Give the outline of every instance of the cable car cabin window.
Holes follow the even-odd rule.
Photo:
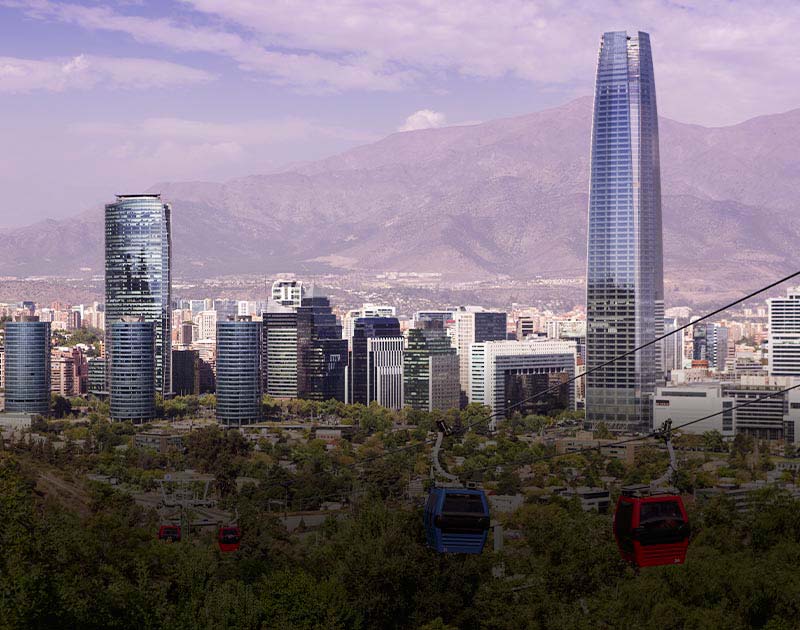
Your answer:
[[[656,502],[648,502],[640,504],[640,513],[639,526],[636,533],[640,543],[644,545],[650,545],[670,543],[675,543],[688,538],[688,529],[679,505],[677,501],[658,501]]]
[[[652,502],[642,503],[640,509],[640,524],[655,520],[672,519],[676,519],[683,520],[683,516],[677,501],[660,501],[658,502]]]
[[[624,552],[633,553],[633,533],[632,523],[634,510],[634,506],[631,502],[620,501],[617,508],[614,524],[615,533],[619,545]]]
[[[484,514],[484,507],[482,499],[479,495],[469,494],[447,494],[444,503],[442,511],[446,514],[449,513],[456,513],[463,514],[467,513],[476,514]]]
[[[621,537],[630,535],[632,530],[633,508],[633,504],[628,502],[622,501],[619,505],[617,511],[614,526],[616,534]]]
[[[239,542],[239,534],[234,530],[223,530],[219,537],[220,541],[224,544],[235,544]]]
[[[434,524],[444,534],[481,534],[489,529],[490,522],[481,495],[461,493],[446,493],[441,513],[434,518]]]

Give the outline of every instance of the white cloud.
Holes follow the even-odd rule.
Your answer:
[[[428,109],[423,109],[415,112],[406,118],[405,123],[397,129],[401,132],[442,127],[446,124],[446,118],[445,114]]]
[[[173,63],[151,59],[102,57],[86,55],[79,55],[70,59],[26,59],[11,57],[0,57],[0,92],[21,93],[39,90],[59,92],[70,89],[86,89],[101,85],[119,88],[164,87],[205,82],[214,78],[204,71]]]
[[[139,42],[181,52],[209,53],[231,59],[240,69],[301,90],[363,90],[446,89],[452,77],[502,80],[508,78],[534,82],[539,90],[563,94],[564,98],[591,92],[599,38],[603,30],[638,28],[652,33],[660,111],[685,121],[718,124],[731,123],[753,115],[796,107],[800,101],[800,55],[795,41],[800,21],[800,4],[794,0],[733,1],[729,0],[643,0],[637,3],[593,0],[406,0],[402,2],[377,2],[373,0],[304,0],[302,5],[284,0],[182,0],[186,10],[176,13],[181,17],[147,17],[126,12],[119,5],[81,4],[48,0],[0,0],[0,6],[15,7],[34,18],[60,21],[87,29],[123,33]],[[157,10],[164,3],[150,3]]]
[[[415,73],[408,69],[384,67],[364,54],[354,54],[339,58],[322,56],[312,51],[292,52],[263,46],[255,39],[245,37],[230,31],[178,23],[168,18],[152,18],[121,14],[104,6],[84,6],[47,0],[0,0],[0,6],[22,8],[29,16],[40,19],[53,19],[88,29],[124,33],[143,43],[159,45],[180,51],[212,53],[232,58],[243,70],[262,73],[278,84],[292,85],[315,90],[338,89],[397,90],[414,81]]]

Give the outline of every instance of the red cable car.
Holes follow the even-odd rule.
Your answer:
[[[157,536],[159,540],[169,542],[180,542],[181,538],[181,528],[177,525],[160,525]]]
[[[638,567],[646,567],[677,564],[684,564],[689,543],[690,528],[686,511],[680,496],[675,494],[658,494],[651,491],[649,486],[629,486],[622,489],[623,493],[618,500],[614,518],[614,532],[620,553],[623,559]]]
[[[240,547],[241,532],[239,527],[233,526],[224,526],[219,528],[218,539],[219,548],[221,552],[232,552],[237,551]]]

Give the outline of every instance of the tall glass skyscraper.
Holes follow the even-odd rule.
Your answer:
[[[239,316],[235,320],[218,321],[216,327],[217,357],[217,420],[222,424],[239,426],[256,422],[261,419],[262,388],[261,365],[262,321],[254,321],[248,316]]]
[[[125,317],[140,317],[156,325],[156,390],[163,393],[171,393],[171,231],[170,206],[162,202],[159,194],[136,195],[118,195],[116,202],[105,206],[105,288],[106,330],[110,330],[113,323]],[[106,347],[110,348],[108,333]]]
[[[50,406],[51,375],[50,356],[50,337],[51,331],[50,322],[39,322],[37,317],[27,316],[18,321],[7,323],[5,329],[5,410],[35,414],[47,414]]]
[[[309,296],[303,298],[297,313],[297,375],[298,397],[311,400],[323,401],[328,399],[345,400],[346,376],[348,361],[348,341],[342,338],[342,327],[332,309],[327,297],[314,294],[313,289]]]
[[[110,415],[112,420],[139,423],[150,421],[155,417],[155,342],[156,324],[151,321],[145,321],[141,318],[125,317],[109,325],[106,337],[111,341],[108,347],[110,359],[109,371],[110,379]]]
[[[587,297],[587,370],[597,366],[656,337],[663,329],[663,274],[661,202],[658,127],[655,86],[649,35],[641,32],[628,36],[626,32],[608,32],[603,35],[600,47],[595,90],[591,153],[591,183],[589,203]],[[659,355],[655,344],[586,377],[586,413],[589,424],[605,422],[613,429],[650,429],[652,424],[651,400],[655,385]]]

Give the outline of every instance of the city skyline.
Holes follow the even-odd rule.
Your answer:
[[[726,121],[800,98],[792,80],[800,7],[778,0],[753,5],[741,0],[649,0],[635,4],[609,0],[407,0],[307,0],[303,3],[235,0],[0,0],[0,116],[11,133],[0,173],[7,205],[34,223],[0,231],[0,508],[0,627],[456,629],[540,627],[795,627],[798,589],[789,581],[800,547],[800,226],[798,217],[800,108],[714,128],[658,116],[661,106],[699,121]],[[98,191],[103,199],[81,215],[67,214]],[[35,221],[42,206],[66,218]],[[29,155],[41,156],[31,180]],[[593,97],[579,96],[594,76]]]

